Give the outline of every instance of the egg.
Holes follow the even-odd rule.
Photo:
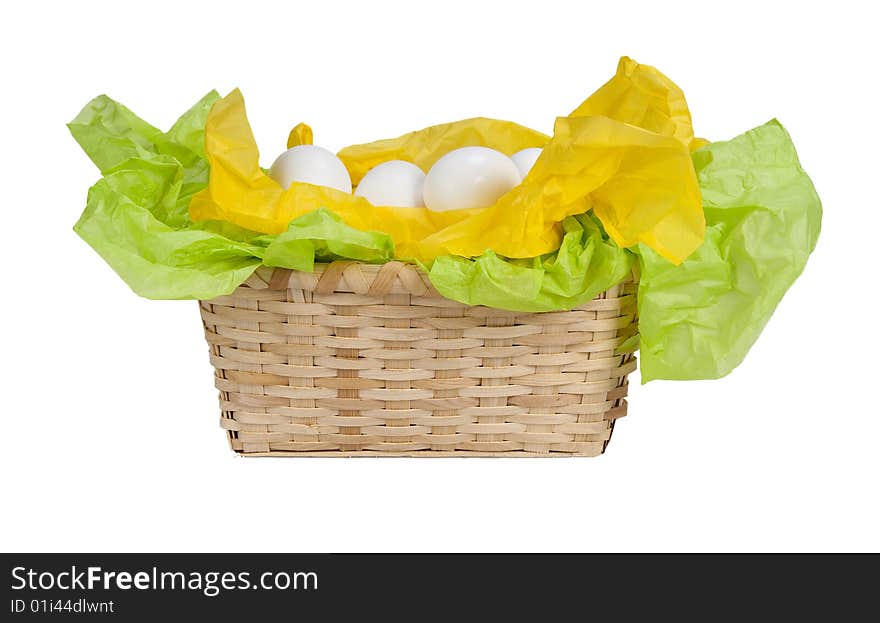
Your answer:
[[[511,159],[517,167],[523,179],[529,172],[542,152],[542,148],[526,148],[512,155]]]
[[[303,182],[315,185],[333,188],[350,194],[352,189],[350,175],[342,162],[335,154],[324,148],[313,145],[298,145],[284,152],[275,160],[270,169],[269,176],[286,189],[294,182]]]
[[[425,206],[432,211],[444,211],[468,208],[481,208],[491,206],[503,195],[521,182],[521,174],[511,159],[501,152],[486,147],[472,146],[456,149],[446,154],[433,165],[425,178],[423,192]]]
[[[415,164],[401,160],[392,160],[380,164],[372,169],[365,175],[356,188],[355,195],[363,197],[372,204],[378,206],[409,207],[423,207],[423,186],[426,174]]]

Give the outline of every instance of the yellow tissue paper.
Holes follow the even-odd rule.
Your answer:
[[[344,148],[337,154],[351,174],[353,184],[357,185],[366,173],[380,163],[392,160],[405,160],[415,164],[427,172],[436,161],[451,150],[466,146],[480,146],[491,147],[509,156],[523,149],[531,147],[542,147],[551,139],[546,135],[511,122],[485,118],[474,118],[435,126],[398,137]]]
[[[568,116],[573,117],[602,116],[645,129],[655,133],[674,137],[688,146],[694,139],[692,121],[684,95],[680,88],[664,75],[652,68],[639,64],[627,57],[622,57],[615,75]]]
[[[288,136],[287,145],[287,149],[300,145],[309,145],[313,144],[313,132],[310,126],[304,123],[300,123],[292,129]]]
[[[527,147],[544,147],[543,153],[523,182],[487,208],[435,213],[423,208],[375,207],[362,198],[328,188],[295,182],[286,191],[259,168],[259,153],[246,116],[243,97],[237,89],[214,105],[205,124],[206,152],[211,171],[208,187],[193,198],[189,208],[192,220],[224,220],[263,233],[282,233],[293,219],[323,206],[357,229],[386,232],[393,240],[397,257],[429,262],[442,255],[475,257],[489,249],[509,258],[532,258],[556,250],[562,239],[561,221],[592,209],[612,238],[622,248],[642,242],[668,260],[678,264],[701,244],[705,228],[699,190],[689,151],[697,144],[682,91],[656,69],[622,58],[616,75],[567,117],[557,118],[552,138],[510,122],[479,118],[435,126],[395,138],[345,148],[338,153],[356,185],[367,171],[381,162],[394,159],[409,160],[427,171],[436,160],[455,148],[474,145],[491,147],[509,155]],[[288,146],[312,142],[311,128],[300,123],[290,134]]]

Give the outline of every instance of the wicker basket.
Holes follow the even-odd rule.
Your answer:
[[[383,265],[336,262],[317,266],[314,273],[262,268],[231,295],[199,303],[221,400],[222,422],[233,450],[247,456],[591,456],[603,453],[616,419],[626,414],[627,375],[637,367],[634,355],[616,350],[635,330],[635,283],[629,280],[570,312],[524,313],[463,305],[440,296],[417,267],[393,261]]]

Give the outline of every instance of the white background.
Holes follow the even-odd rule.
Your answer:
[[[0,11],[2,226],[3,303],[0,550],[395,551],[422,550],[878,550],[878,485],[880,428],[877,387],[878,128],[877,27],[857,2],[823,3],[827,10],[765,2],[493,3],[355,3],[350,7],[330,3],[152,2],[5,3]],[[742,366],[722,381],[632,383],[630,415],[619,423],[607,454],[598,459],[440,460],[238,459],[218,426],[219,412],[196,302],[150,302],[136,297],[71,229],[98,174],[64,127],[91,97],[105,92],[163,129],[208,90],[242,88],[265,165],[283,148],[289,128],[301,120],[314,126],[316,143],[332,149],[474,115],[511,119],[549,133],[555,116],[567,113],[612,75],[623,53],[659,68],[685,89],[699,136],[724,140],[777,116],[789,130],[824,202],[825,217],[817,251]]]

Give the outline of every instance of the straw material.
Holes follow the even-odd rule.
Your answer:
[[[417,267],[395,261],[381,265],[335,262],[316,266],[314,274],[263,267],[231,295],[199,303],[220,396],[223,426],[234,451],[251,456],[593,456],[603,453],[616,419],[626,414],[627,375],[637,367],[634,355],[616,350],[636,329],[635,282],[618,285],[586,304],[568,312],[524,313],[463,305],[440,296]]]

